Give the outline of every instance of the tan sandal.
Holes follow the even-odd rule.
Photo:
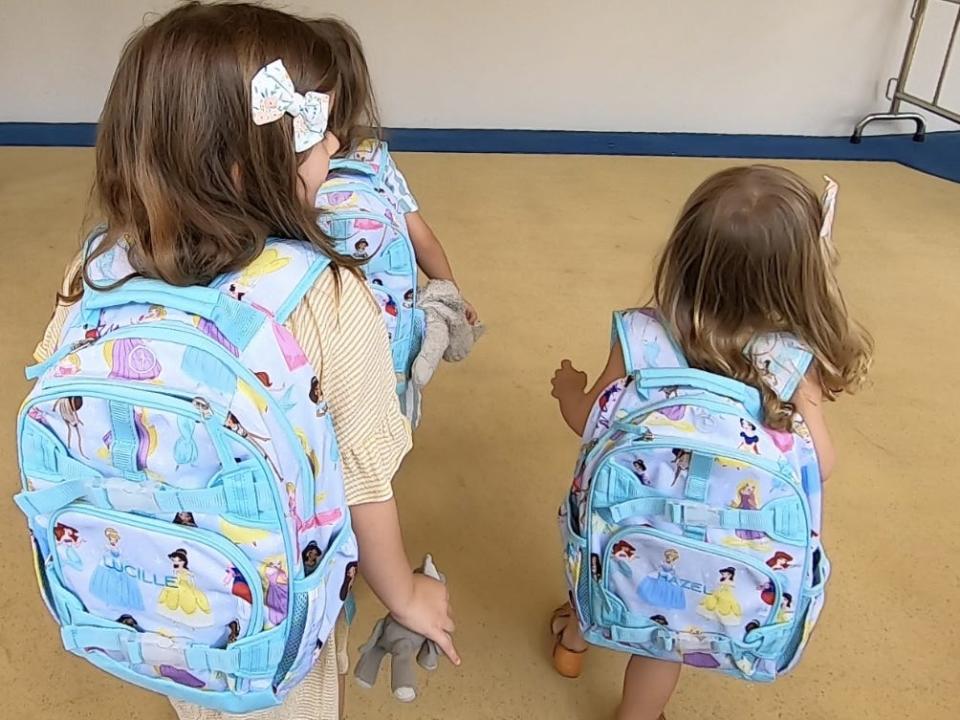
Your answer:
[[[574,651],[562,644],[562,637],[564,630],[570,621],[574,619],[572,607],[567,603],[553,611],[550,622],[550,631],[554,639],[554,644],[552,656],[554,668],[561,676],[572,679],[578,678],[582,672],[583,656],[586,650]]]

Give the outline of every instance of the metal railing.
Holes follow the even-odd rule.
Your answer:
[[[912,26],[898,76],[889,80],[886,95],[891,102],[889,111],[885,112],[868,114],[857,124],[850,139],[852,143],[861,143],[864,128],[872,122],[880,121],[908,120],[915,123],[916,129],[913,138],[914,142],[923,142],[926,134],[926,122],[923,116],[915,112],[902,112],[901,107],[904,102],[960,124],[960,113],[951,110],[939,104],[942,91],[960,26],[960,0],[933,0],[957,5],[957,14],[954,20],[950,36],[941,67],[935,91],[932,99],[924,99],[907,92],[906,85],[913,63],[927,10],[931,0],[915,0],[911,13]]]

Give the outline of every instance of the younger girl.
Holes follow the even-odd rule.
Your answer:
[[[765,426],[789,433],[799,415],[810,433],[824,480],[832,473],[836,457],[822,410],[822,402],[856,390],[864,378],[870,363],[873,344],[868,334],[850,318],[835,276],[837,257],[830,235],[832,198],[822,206],[814,192],[794,173],[777,167],[756,166],[727,169],[707,179],[688,199],[658,265],[653,299],[662,324],[670,331],[691,366],[750,384],[762,392]],[[679,677],[681,665],[633,655],[627,667],[618,718],[622,720],[657,720],[668,701]],[[814,359],[791,399],[782,401],[768,382],[768,374],[743,353],[753,338],[771,333],[790,334],[811,351]],[[591,409],[604,388],[627,374],[620,343],[613,344],[607,365],[592,388],[586,392],[587,376],[564,360],[553,378],[553,393],[564,419],[575,433],[583,434]],[[586,644],[569,604],[556,612],[552,627],[558,638],[553,660],[560,674],[576,677]],[[715,590],[704,602],[704,611],[732,614],[740,611],[729,591],[734,582],[734,568],[724,568]],[[756,427],[744,423],[741,438],[748,451],[755,452]],[[658,577],[670,580],[670,558],[666,558]],[[648,579],[642,590],[653,591],[655,580]]]
[[[311,22],[311,26],[331,48],[334,62],[338,70],[338,83],[332,91],[333,96],[349,100],[333,107],[331,114],[331,131],[341,140],[341,148],[337,155],[365,161],[372,161],[379,154],[379,120],[371,79],[359,36],[349,25],[336,18],[323,18]],[[420,270],[430,279],[456,282],[448,259],[442,245],[420,212],[418,204],[408,187],[405,177],[388,154],[386,173],[384,179],[397,212],[405,216],[408,232]],[[477,311],[470,303],[465,302],[466,320],[472,325],[478,321]],[[357,259],[366,259],[366,242],[363,246],[354,248]]]
[[[319,391],[335,427],[341,453],[346,494],[362,560],[360,570],[375,594],[402,624],[436,641],[453,662],[460,663],[450,637],[453,630],[445,585],[412,571],[403,544],[390,480],[410,446],[409,429],[399,410],[387,337],[377,307],[350,259],[336,255],[318,228],[312,201],[340,144],[335,134],[326,131],[325,104],[341,115],[352,116],[358,98],[337,90],[344,83],[330,46],[305,23],[289,15],[257,5],[185,3],[136,33],[124,49],[101,116],[96,152],[95,193],[107,231],[98,248],[126,244],[137,274],[176,286],[206,285],[223,273],[248,267],[260,257],[269,236],[291,238],[310,245],[332,260],[285,324],[319,377]],[[277,710],[256,714],[257,719],[300,718],[332,720],[337,717],[336,658],[344,642],[324,637],[316,668]],[[56,313],[35,355],[49,358],[82,293],[82,276],[88,271],[77,259],[68,274]],[[251,83],[266,66],[292,84],[297,101],[284,111],[271,113]],[[175,701],[180,718],[215,718],[220,714]],[[180,572],[187,572],[187,557],[170,557]],[[120,540],[108,537],[110,553],[119,553]]]

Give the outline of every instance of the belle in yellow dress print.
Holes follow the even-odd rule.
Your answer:
[[[161,590],[158,600],[158,612],[163,615],[179,623],[195,627],[203,627],[212,625],[211,610],[208,598],[196,585],[193,574],[189,570],[189,562],[186,550],[176,549],[168,555],[173,567],[176,585],[165,587]]]
[[[698,613],[707,618],[713,619],[725,626],[734,626],[740,623],[742,615],[742,609],[734,593],[736,569],[732,567],[726,567],[719,571],[720,577],[717,586],[699,604]]]

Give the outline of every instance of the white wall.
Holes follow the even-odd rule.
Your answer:
[[[886,79],[897,72],[907,32],[910,0],[595,0],[403,0],[302,0],[282,3],[292,11],[308,14],[336,13],[354,24],[364,38],[386,124],[399,127],[517,128],[846,135],[861,115],[887,106],[882,94]],[[0,121],[95,121],[121,46],[146,13],[172,7],[170,0],[0,0]],[[918,60],[916,92],[931,92],[949,20],[939,12],[929,25],[932,29]],[[956,107],[960,105],[960,68],[956,68],[948,84]],[[947,122],[934,122],[933,128],[957,128]]]

